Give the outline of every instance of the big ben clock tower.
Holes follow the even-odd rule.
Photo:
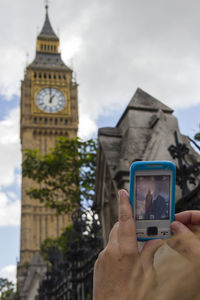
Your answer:
[[[24,153],[25,149],[39,149],[42,155],[48,152],[49,148],[54,147],[56,141],[59,136],[74,138],[77,136],[78,124],[78,106],[77,85],[73,78],[73,72],[62,60],[59,50],[59,39],[52,28],[48,14],[48,5],[46,5],[46,18],[42,29],[37,38],[35,60],[26,68],[25,77],[21,84],[21,110],[20,133],[22,149],[22,159],[24,159]],[[56,237],[60,235],[63,228],[69,224],[69,218],[66,216],[56,216],[55,211],[46,207],[37,200],[31,200],[26,194],[26,189],[34,185],[29,178],[22,178],[21,224],[20,261],[18,267],[18,277],[23,274],[24,266],[30,262],[36,252],[39,251],[42,241],[48,237]]]

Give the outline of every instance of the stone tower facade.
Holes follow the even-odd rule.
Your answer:
[[[46,15],[43,27],[37,38],[35,59],[26,69],[24,79],[21,84],[21,109],[20,132],[22,152],[22,159],[24,159],[24,151],[27,149],[38,149],[42,155],[46,154],[50,148],[54,147],[56,141],[59,136],[74,138],[77,136],[78,124],[78,99],[77,84],[73,78],[73,72],[63,61],[59,49],[59,39],[55,33],[51,25],[48,14],[48,6],[46,6]],[[24,278],[24,266],[31,261],[35,253],[38,251],[43,240],[49,237],[56,237],[60,235],[63,228],[67,226],[70,221],[67,215],[56,216],[55,211],[46,207],[38,201],[29,198],[26,194],[26,190],[34,185],[29,178],[22,178],[21,223],[20,260],[18,267],[18,282]]]
[[[123,188],[129,191],[129,171],[131,163],[135,161],[147,161],[166,160],[173,161],[176,165],[176,160],[173,160],[168,150],[169,146],[174,145],[174,130],[178,135],[180,143],[184,143],[190,151],[187,157],[188,165],[200,160],[200,157],[191,146],[188,138],[180,133],[177,119],[173,114],[173,110],[160,101],[150,95],[138,87],[132,98],[115,127],[110,127],[100,128],[98,134],[98,148],[95,201],[96,205],[100,212],[104,243],[106,245],[108,240],[109,234],[112,227],[118,219],[118,190]],[[181,198],[181,192],[179,186],[176,186],[176,202]],[[197,184],[200,184],[200,176],[197,180]]]

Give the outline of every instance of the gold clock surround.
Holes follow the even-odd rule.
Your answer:
[[[41,85],[39,86],[34,86],[32,92],[33,92],[32,99],[32,107],[31,111],[34,116],[38,115],[42,116],[43,114],[44,116],[52,114],[54,116],[59,116],[63,115],[69,117],[71,116],[71,110],[70,95],[70,91],[66,88],[68,87],[60,87],[53,85]],[[65,104],[64,108],[60,111],[56,113],[51,113],[45,112],[39,108],[36,102],[36,98],[39,91],[46,88],[55,88],[60,91],[61,91],[65,98],[66,103]]]
[[[31,99],[32,97],[31,106],[31,113],[35,116],[39,115],[42,116],[50,115],[51,114],[43,111],[37,106],[36,101],[36,97],[39,91],[46,88],[55,88],[62,92],[65,98],[66,102],[65,106],[62,110],[57,113],[52,113],[53,116],[59,116],[61,115],[66,117],[70,117],[71,115],[71,103],[70,82],[70,78],[68,74],[59,73],[57,74],[54,72],[42,72],[42,69],[41,72],[32,72],[32,76],[33,84]],[[49,73],[52,79],[49,79],[44,78],[45,76],[46,78]],[[54,75],[57,79],[53,79]],[[37,78],[36,77],[35,79],[36,75],[38,75]]]

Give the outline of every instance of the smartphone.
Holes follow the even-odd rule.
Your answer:
[[[171,237],[170,223],[174,221],[175,207],[175,195],[176,173],[176,167],[171,161],[139,161],[132,164],[130,170],[130,200],[133,211],[133,215],[136,223],[136,232],[138,241],[146,241],[152,239],[159,239]]]

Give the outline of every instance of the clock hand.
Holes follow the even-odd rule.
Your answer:
[[[52,95],[49,100],[49,103],[52,103],[52,101],[55,96],[56,95]]]
[[[53,102],[52,101],[51,99],[52,95],[51,97],[52,93],[52,90],[50,86],[49,91],[49,95],[50,99],[49,97],[49,103]]]

